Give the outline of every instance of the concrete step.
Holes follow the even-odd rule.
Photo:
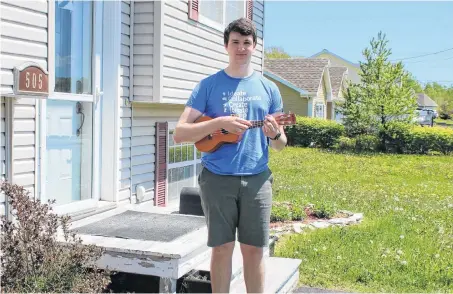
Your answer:
[[[265,257],[265,282],[264,293],[291,293],[297,286],[299,278],[299,266],[302,260],[296,259],[285,258],[269,257]],[[230,289],[230,293],[246,293],[246,286],[242,274],[241,277],[232,282]]]
[[[235,246],[233,253],[232,260],[232,276],[231,278],[232,282],[237,278],[241,276],[243,267],[243,261],[242,254],[240,248],[240,243],[236,241]],[[211,253],[209,253],[209,255],[204,261],[194,268],[194,270],[199,271],[210,271],[210,267]],[[266,257],[270,256],[270,249],[275,241],[274,239],[270,239],[269,242],[269,247],[264,248],[264,256]]]

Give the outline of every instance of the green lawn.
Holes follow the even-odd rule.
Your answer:
[[[434,122],[437,123],[445,124],[453,126],[453,120],[451,119],[449,120],[435,119]]]
[[[364,213],[364,219],[361,224],[344,228],[331,228],[289,235],[280,239],[275,250],[277,256],[303,259],[300,269],[300,280],[301,284],[333,289],[366,292],[453,292],[453,156],[379,155],[349,155],[311,149],[290,147],[281,152],[271,152],[270,164],[274,175],[274,201],[298,200],[305,204],[312,203],[319,207],[324,204],[351,211]]]

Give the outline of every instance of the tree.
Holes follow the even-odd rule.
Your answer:
[[[363,50],[364,61],[360,63],[361,73],[361,84],[350,84],[347,91],[344,93],[345,101],[340,103],[339,112],[343,114],[345,126],[349,133],[353,135],[368,133],[374,133],[378,131],[382,134],[386,134],[389,124],[396,121],[409,123],[413,119],[417,105],[416,102],[415,89],[416,85],[412,77],[404,68],[402,62],[394,63],[390,62],[391,49],[387,48],[388,42],[382,32],[379,32],[376,40],[374,36],[370,42],[370,47]],[[386,140],[384,135],[383,142]]]
[[[427,95],[431,97],[439,106],[439,114],[441,118],[446,119],[450,118],[453,114],[453,86],[447,87],[434,82],[435,83],[430,83],[426,84],[424,91]]]
[[[291,56],[287,53],[285,52],[283,48],[277,47],[270,47],[266,49],[265,50],[265,58],[269,59],[272,58],[291,58]]]

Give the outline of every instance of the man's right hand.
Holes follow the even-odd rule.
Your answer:
[[[221,127],[230,133],[239,134],[241,134],[250,127],[253,125],[248,121],[236,116],[225,116],[223,117],[218,117],[221,121]]]

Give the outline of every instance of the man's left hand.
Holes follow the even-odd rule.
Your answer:
[[[270,138],[275,138],[280,131],[279,126],[274,117],[275,116],[270,115],[266,115],[264,123],[262,128],[265,135],[266,136]]]

